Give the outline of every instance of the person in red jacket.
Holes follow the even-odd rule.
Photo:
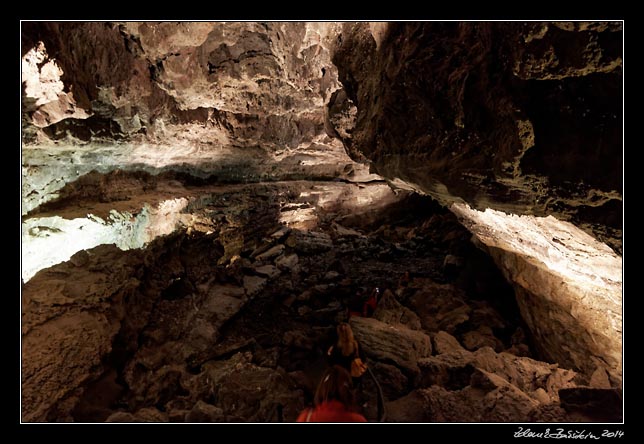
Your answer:
[[[377,286],[371,293],[367,299],[364,303],[363,308],[363,317],[372,317],[376,309],[378,302],[380,298],[380,290]]]
[[[307,409],[301,412],[296,421],[299,422],[333,422],[337,423],[356,422],[367,422],[366,418],[362,415],[354,411],[355,401],[352,384],[352,379],[350,373],[345,369],[338,365],[334,365],[327,370],[323,376],[317,388],[314,399],[315,407]]]
[[[380,292],[380,288],[376,287],[369,294],[365,288],[359,288],[348,304],[348,318],[354,316],[371,317],[375,311],[381,294]]]

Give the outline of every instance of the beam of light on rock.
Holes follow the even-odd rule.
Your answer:
[[[553,217],[519,216],[489,209],[477,211],[464,204],[452,204],[451,209],[474,235],[474,240],[489,252],[506,277],[515,287],[520,310],[532,332],[543,345],[543,351],[552,359],[590,374],[598,367],[604,367],[609,373],[615,386],[621,384],[622,366],[622,258],[605,245],[570,223],[560,221]]]
[[[27,282],[40,270],[68,260],[78,251],[90,249],[103,244],[115,244],[119,249],[126,250],[143,247],[154,238],[172,233],[178,226],[182,211],[188,203],[187,199],[182,198],[163,201],[154,208],[145,205],[137,215],[112,211],[106,220],[90,214],[85,218],[65,219],[59,216],[30,218],[22,222],[22,247],[22,281]]]

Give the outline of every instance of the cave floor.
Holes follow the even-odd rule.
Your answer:
[[[143,250],[121,251],[106,244],[76,255],[69,261],[41,271],[23,286],[23,411],[36,420],[90,422],[291,422],[312,400],[315,387],[327,364],[325,353],[334,340],[335,324],[348,319],[347,310],[358,291],[378,287],[385,293],[373,317],[350,320],[385,397],[386,422],[528,422],[617,420],[621,414],[593,404],[597,392],[573,371],[539,360],[514,301],[513,291],[490,260],[470,242],[470,233],[446,210],[429,198],[402,191],[394,193],[383,184],[320,183],[300,181],[291,183],[245,184],[195,189],[177,232],[156,238]],[[376,385],[366,376],[358,389],[359,409],[370,421],[378,421]],[[66,318],[76,326],[61,336],[54,325]],[[57,214],[80,216],[84,208],[57,208]],[[60,382],[41,385],[58,366]],[[173,183],[155,193],[172,195],[178,185]],[[51,366],[41,365],[43,352]],[[128,209],[132,200],[119,204]]]

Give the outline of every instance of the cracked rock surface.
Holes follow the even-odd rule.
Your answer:
[[[337,322],[345,320],[357,294],[380,286],[382,296],[373,317],[349,319],[385,396],[387,422],[618,422],[622,420],[623,82],[623,26],[622,22],[21,22],[22,123],[22,314],[22,421],[145,422],[291,422],[312,399]],[[361,412],[371,421],[377,421],[376,386],[367,378],[358,392]]]

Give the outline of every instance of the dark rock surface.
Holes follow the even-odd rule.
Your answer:
[[[195,176],[218,175],[229,179],[340,174],[345,166],[349,175],[359,173],[344,154],[337,137],[355,160],[371,162],[378,174],[423,191],[445,204],[463,200],[478,209],[490,207],[519,214],[553,215],[576,223],[621,253],[622,207],[622,25],[618,22],[579,23],[521,22],[284,23],[26,22],[22,29],[23,78],[23,117],[26,146],[45,148],[60,145],[68,150],[72,161],[56,165],[57,173],[48,173],[52,160],[29,150],[29,174],[48,183],[47,174],[56,174],[66,182],[92,171],[83,164],[97,160],[104,172],[125,167],[144,168],[152,159]],[[46,189],[25,189],[36,207],[61,185],[51,182]],[[91,155],[101,143],[103,155]]]
[[[334,339],[336,322],[347,320],[347,311],[359,289],[379,286],[384,292],[372,318],[353,317],[349,320],[384,394],[388,421],[504,421],[591,420],[608,417],[597,405],[603,392],[563,391],[576,388],[575,371],[508,352],[519,348],[534,353],[519,316],[496,298],[484,299],[474,289],[469,265],[482,263],[476,249],[461,251],[465,267],[457,276],[444,272],[440,266],[457,232],[467,233],[453,215],[425,198],[401,192],[391,204],[367,209],[381,223],[370,228],[371,218],[346,218],[356,215],[356,207],[315,207],[317,229],[308,232],[275,223],[282,213],[272,210],[302,202],[296,184],[250,184],[235,191],[224,187],[192,208],[192,222],[173,234],[157,238],[144,250],[122,251],[112,246],[101,246],[37,274],[23,286],[23,421],[146,422],[291,422],[310,401],[326,363],[326,351]],[[360,408],[370,421],[377,420],[377,388],[366,375],[359,390]],[[407,219],[409,206],[420,201],[432,210],[420,226]],[[230,225],[239,227],[233,253],[226,248]],[[470,346],[469,337],[482,334],[496,345],[496,351],[484,342]],[[511,291],[498,272],[489,282]],[[278,254],[254,254],[262,244],[264,253],[278,246]],[[262,285],[250,287],[250,279],[261,279]],[[560,392],[566,394],[567,404],[560,403]],[[601,375],[596,374],[594,383],[601,387]],[[201,222],[207,213],[211,223]]]
[[[621,285],[622,219],[622,24],[574,22],[226,23],[196,22],[26,22],[22,24],[22,421],[141,422],[290,422],[311,402],[339,321],[350,321],[384,394],[388,422],[618,422],[623,418]],[[504,214],[512,224],[471,212],[462,204],[526,215],[555,215],[607,243],[608,248],[552,218],[528,219]],[[373,318],[347,317],[358,295],[378,286],[383,292]],[[358,389],[359,409],[371,421],[377,421],[377,385],[366,376]]]
[[[398,179],[446,204],[462,199],[477,209],[493,208],[518,214],[555,215],[560,219],[574,221],[621,253],[622,207],[622,28],[620,23],[571,24],[538,23],[435,22],[391,24],[378,46],[367,23],[345,23],[333,58],[346,94],[336,96],[356,107],[354,123],[336,129],[355,159],[369,159],[377,173],[391,180]],[[333,102],[329,112],[344,115],[348,106]]]

